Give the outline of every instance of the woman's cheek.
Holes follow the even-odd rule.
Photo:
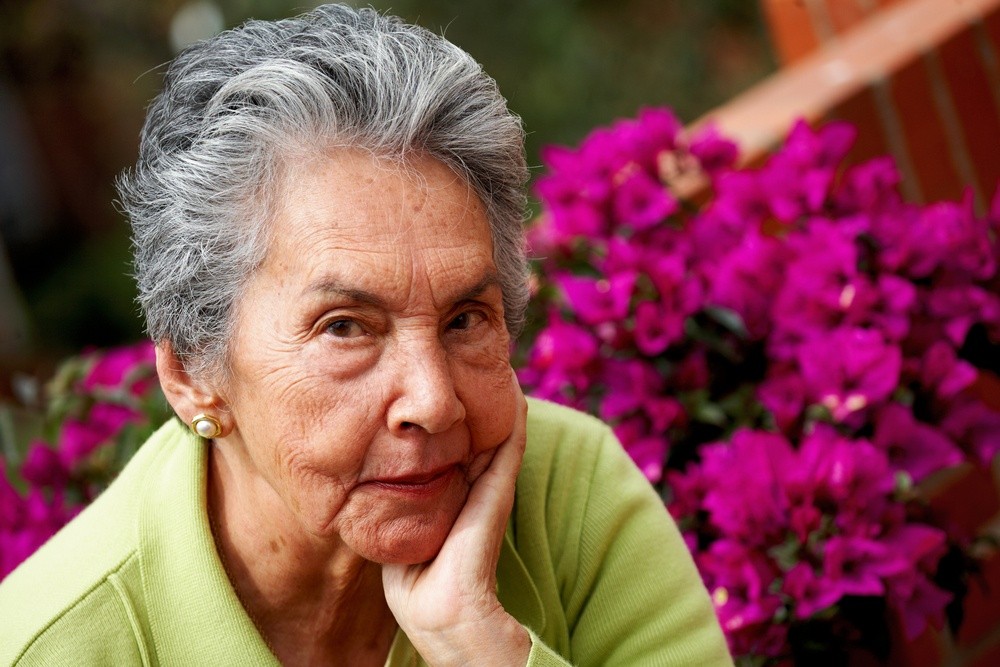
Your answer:
[[[511,434],[515,422],[517,399],[514,382],[516,381],[510,366],[506,345],[476,359],[479,363],[464,365],[457,379],[459,397],[466,409],[466,422],[470,431],[472,452],[476,453],[495,448]]]

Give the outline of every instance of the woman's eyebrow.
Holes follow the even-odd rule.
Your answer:
[[[500,287],[499,275],[494,271],[489,271],[474,285],[450,301],[453,303],[461,303],[461,302],[475,299],[493,287]]]
[[[319,292],[336,294],[352,301],[382,308],[387,306],[385,299],[378,295],[358,288],[348,287],[331,278],[323,278],[312,283],[304,290],[304,294]],[[476,283],[458,294],[453,298],[447,300],[450,305],[476,299],[493,287],[500,287],[500,282],[498,274],[492,270],[487,273]]]
[[[329,278],[323,278],[312,283],[304,290],[303,294],[306,295],[318,292],[325,293],[332,293],[346,298],[352,301],[384,308],[386,304],[385,300],[376,294],[357,288],[347,287],[338,282],[337,280]]]

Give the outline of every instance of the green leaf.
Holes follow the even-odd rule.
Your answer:
[[[708,424],[721,427],[725,426],[729,420],[724,410],[717,404],[706,401],[698,405],[692,416],[695,420]]]
[[[685,319],[684,326],[685,335],[691,340],[702,345],[731,362],[737,363],[741,361],[739,353],[731,341],[722,336],[717,332],[703,326],[698,322],[696,317],[692,316]]]
[[[772,557],[782,570],[786,572],[792,569],[800,560],[799,556],[802,546],[798,539],[793,535],[788,535],[784,542],[769,549],[768,554]]]
[[[734,310],[720,306],[714,305],[704,307],[703,311],[708,317],[739,337],[745,339],[749,337],[749,333],[741,316]]]
[[[12,411],[8,406],[0,405],[0,452],[10,468],[14,467],[21,459],[21,453],[16,444],[16,432],[14,426],[14,421]]]

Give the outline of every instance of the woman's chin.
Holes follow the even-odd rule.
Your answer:
[[[366,560],[383,564],[417,564],[429,561],[436,557],[450,532],[453,521],[441,522],[437,525],[401,526],[393,526],[353,539],[350,535],[342,536],[346,544]]]
[[[373,485],[368,485],[352,494],[350,502],[342,509],[334,526],[343,542],[357,554],[373,562],[399,564],[417,564],[432,560],[440,551],[465,503],[469,488],[462,475],[454,474],[446,486],[432,494],[409,494]]]

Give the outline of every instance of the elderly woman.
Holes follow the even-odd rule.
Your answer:
[[[26,665],[102,664],[182,665],[376,665],[731,664],[711,606],[682,541],[657,498],[600,422],[562,407],[523,399],[509,364],[509,345],[523,317],[527,294],[521,227],[525,173],[520,122],[507,109],[493,82],[467,54],[433,34],[370,11],[327,5],[294,20],[248,24],[184,51],[168,69],[164,90],[149,109],[138,165],[120,186],[134,229],[137,280],[164,392],[178,417],[153,434],[111,488],[0,586],[0,664]]]

